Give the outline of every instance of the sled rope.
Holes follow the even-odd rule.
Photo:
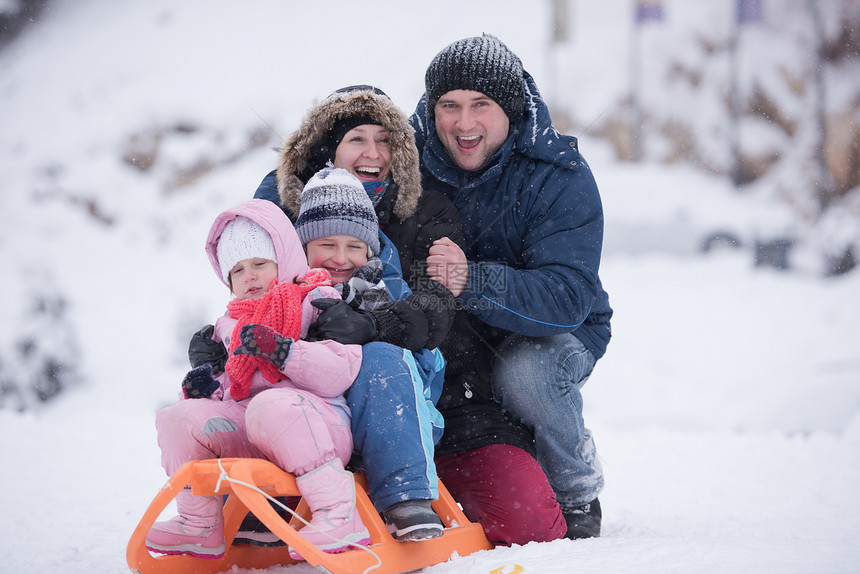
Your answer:
[[[230,477],[224,468],[220,459],[218,459],[218,466],[221,471],[215,486],[215,493],[219,492],[222,481],[228,482],[246,487],[261,494],[267,499],[289,513],[300,521],[307,527],[309,527],[334,541],[342,543],[362,550],[373,556],[378,563],[369,567],[362,572],[364,574],[381,567],[382,563],[378,555],[369,548],[332,536],[326,532],[320,531],[316,526],[312,525],[290,508],[271,496],[255,485]]]

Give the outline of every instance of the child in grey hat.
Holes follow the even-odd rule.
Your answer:
[[[431,338],[428,314],[453,312],[453,305],[446,307],[442,298],[434,298],[430,292],[423,292],[398,301],[391,301],[382,278],[382,266],[378,256],[380,249],[380,233],[376,213],[364,187],[356,177],[344,169],[324,168],[310,178],[301,193],[301,207],[295,226],[311,267],[327,269],[343,299],[317,299],[311,303],[324,311],[309,331],[309,337],[361,344],[382,344],[408,349],[411,353],[401,351],[398,356],[410,364],[416,389],[423,389],[424,401],[418,401],[416,414],[405,413],[403,417],[417,416],[419,433],[412,435],[416,425],[410,424],[405,436],[414,436],[414,452],[425,451],[425,457],[416,457],[420,469],[411,464],[396,474],[432,476],[435,484],[434,445],[441,436],[443,420],[434,403],[439,394],[445,362]],[[442,536],[443,525],[431,506],[431,499],[416,494],[417,498],[407,498],[380,510],[393,535],[400,540],[418,540]],[[366,468],[395,467],[410,454],[393,452],[372,454],[385,460],[353,460]],[[382,491],[401,492],[400,485],[383,483],[377,486]],[[377,376],[384,378],[393,365],[379,362]],[[375,409],[372,401],[361,406],[368,412]],[[356,451],[360,452],[361,435],[355,435]],[[429,444],[419,436],[432,436],[433,444]]]

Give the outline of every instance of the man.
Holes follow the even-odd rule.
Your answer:
[[[449,362],[439,409],[446,418],[446,432],[437,448],[437,473],[471,519],[481,522],[491,542],[502,544],[599,536],[602,516],[598,496],[605,482],[591,434],[584,425],[580,390],[609,343],[612,311],[598,276],[603,234],[602,206],[592,173],[577,149],[577,139],[557,133],[531,76],[523,70],[520,59],[494,36],[485,35],[456,41],[437,54],[425,72],[426,91],[410,121],[415,128],[424,188],[444,192],[458,208],[466,241],[465,252],[446,239],[436,241],[427,260],[429,274],[456,294],[459,307],[451,333],[441,348]]]

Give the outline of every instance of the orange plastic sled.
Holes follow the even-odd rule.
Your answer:
[[[480,550],[492,549],[480,525],[469,521],[440,481],[438,498],[432,506],[446,527],[442,537],[416,542],[400,542],[393,539],[366,494],[366,482],[363,475],[356,475],[357,509],[370,533],[371,543],[367,550],[355,548],[338,554],[327,554],[305,540],[295,529],[303,525],[295,517],[288,524],[277,513],[264,495],[249,486],[228,481],[226,477],[255,486],[270,496],[296,496],[300,495],[293,475],[262,459],[243,459],[231,458],[189,462],[178,469],[154,498],[132,535],[127,548],[127,561],[131,571],[140,574],[208,574],[226,571],[233,567],[261,569],[276,565],[292,564],[287,547],[269,548],[231,544],[245,515],[250,510],[276,535],[299,552],[309,563],[333,574],[397,574],[444,562],[454,555],[464,556]],[[152,554],[145,548],[145,536],[165,508],[187,484],[195,495],[228,495],[224,508],[226,554],[220,559],[202,559],[187,555],[166,555]],[[311,515],[303,500],[296,511],[307,520]]]

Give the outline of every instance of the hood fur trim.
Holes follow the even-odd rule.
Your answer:
[[[298,130],[286,138],[283,146],[279,151],[279,162],[277,170],[278,190],[282,206],[295,217],[299,214],[301,192],[304,185],[298,176],[307,166],[307,157],[312,146],[322,140],[338,119],[359,114],[371,117],[390,132],[391,162],[391,176],[398,189],[398,194],[393,211],[396,216],[402,220],[414,215],[422,191],[417,148],[414,139],[414,131],[406,117],[387,96],[377,94],[370,90],[360,90],[333,94],[315,105],[307,112]]]

